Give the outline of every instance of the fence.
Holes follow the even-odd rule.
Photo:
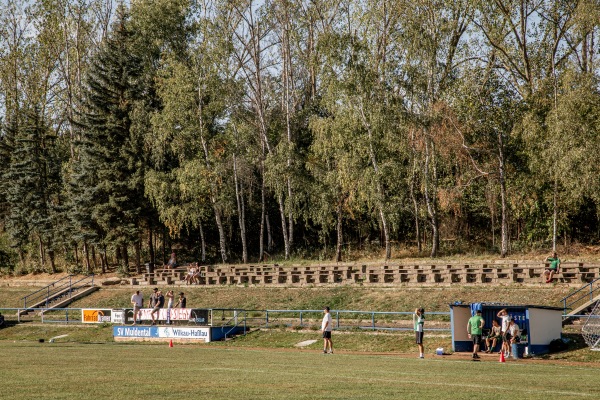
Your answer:
[[[210,325],[215,326],[239,326],[259,328],[278,328],[319,329],[321,324],[322,310],[253,310],[212,308],[210,312]],[[341,310],[331,310],[334,328],[338,330],[361,330],[408,331],[413,330],[412,321],[413,312],[392,312]],[[82,308],[69,308],[49,309],[45,308],[27,309],[35,312],[21,315],[22,308],[0,308],[0,312],[4,315],[7,324],[32,322],[41,323],[76,324],[82,323]],[[428,312],[426,316],[425,330],[445,332],[450,331],[450,312]],[[576,315],[573,318],[600,318],[600,316]],[[179,322],[189,324],[188,320]]]

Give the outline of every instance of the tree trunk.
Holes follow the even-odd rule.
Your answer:
[[[556,252],[557,240],[557,222],[558,214],[557,199],[557,195],[558,187],[556,178],[555,178],[553,190],[553,231],[552,240],[553,252]]]
[[[202,222],[200,220],[199,222],[200,239],[201,251],[201,262],[204,263],[206,259],[206,253],[205,249],[206,247],[205,242],[205,238],[203,230]]]
[[[217,225],[219,236],[219,243],[220,251],[223,263],[226,263],[228,258],[227,259],[226,246],[226,240],[221,217],[220,212],[215,206],[215,220]]]
[[[505,169],[503,139],[500,131],[498,134],[498,150],[499,172],[499,177],[501,200],[501,257],[503,258],[507,256],[509,243],[508,234],[508,214],[506,186]]]
[[[342,212],[342,203],[341,199],[338,203],[336,212],[337,214],[337,219],[336,230],[337,234],[336,255],[336,262],[341,262],[342,260],[343,233],[342,230],[343,226],[342,221],[343,223]]]
[[[129,273],[129,266],[128,249],[126,243],[122,248],[123,263],[124,269],[126,273]]]
[[[391,247],[390,236],[387,222],[386,218],[384,214],[383,208],[380,204],[380,218],[381,218],[384,237],[385,243],[385,259],[386,261],[390,259],[391,257]]]
[[[363,124],[368,133],[369,155],[372,166],[375,173],[376,181],[376,186],[378,198],[377,201],[382,227],[385,245],[385,259],[388,260],[391,256],[391,248],[389,234],[386,217],[384,211],[384,206],[383,202],[384,194],[380,178],[380,172],[376,155],[373,143],[374,139],[373,130],[369,121],[366,116],[362,103],[361,103],[359,108]]]
[[[287,224],[283,200],[283,197],[280,193],[278,196],[278,201],[282,225],[282,229],[284,244],[284,249],[285,259],[288,260],[290,256],[290,244],[289,240]]]
[[[149,222],[148,227],[148,248],[150,260],[149,261],[150,263],[155,264],[155,249],[153,235],[153,228]]]
[[[261,161],[262,176],[261,187],[261,217],[260,221],[259,244],[259,261],[263,261],[264,257],[264,238],[265,222],[269,223],[268,222],[266,214],[265,205],[265,189],[264,166],[264,162]],[[268,251],[270,252],[270,248]]]
[[[167,230],[166,226],[163,226],[162,239],[162,265],[165,265],[167,262],[166,258],[167,256],[166,246],[167,238]]]
[[[267,230],[267,251],[272,252],[273,250],[274,245],[272,231],[270,223],[270,221],[268,213],[267,213],[265,217],[265,221]]]
[[[95,271],[97,271],[98,267],[97,262],[95,250],[95,246],[92,245],[91,247],[92,259],[94,270]]]
[[[234,154],[233,159],[233,166],[235,189],[236,199],[238,214],[238,218],[240,230],[241,239],[242,243],[242,259],[243,263],[248,263],[248,257],[246,237],[245,220],[245,208],[242,191],[241,184],[238,183],[237,166],[236,156]]]
[[[107,272],[109,265],[108,266],[107,251],[106,246],[103,246],[100,256],[101,260],[102,268],[102,272],[105,273]]]
[[[116,262],[117,265],[121,265],[121,258],[122,260],[121,254],[121,250],[120,246],[117,246],[115,250],[115,254]]]
[[[136,268],[136,274],[138,274],[138,275],[142,273],[141,262],[141,241],[138,240],[135,244],[135,248]]]
[[[435,197],[436,193],[436,186],[437,174],[435,166],[435,162],[433,144],[426,141],[425,146],[425,171],[424,169],[425,179],[424,191],[426,204],[432,230],[432,247],[430,255],[433,259],[438,256],[439,248],[439,224],[437,216],[437,209]],[[432,173],[430,177],[430,165]]]
[[[48,250],[48,256],[50,263],[51,270],[52,274],[58,273],[57,272],[55,264],[55,255],[54,250]]]
[[[415,177],[416,173],[414,168],[413,170],[413,178],[409,186],[409,190],[413,206],[415,225],[415,235],[417,243],[418,252],[420,253],[422,250],[422,245],[420,232],[419,225],[419,215],[418,204],[414,188],[415,183],[414,182]]]
[[[90,262],[89,255],[89,251],[88,246],[86,241],[84,241],[83,248],[84,253],[85,257],[86,269],[87,274],[90,274],[91,272]]]
[[[45,252],[43,242],[41,238],[42,237],[38,235],[39,253],[40,261],[42,269],[43,268],[45,268]]]
[[[79,262],[78,247],[76,243],[74,247],[74,252],[75,262],[76,266],[79,266]]]

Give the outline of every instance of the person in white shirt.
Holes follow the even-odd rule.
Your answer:
[[[419,358],[424,358],[424,348],[423,344],[424,326],[425,319],[424,312],[424,308],[417,308],[413,316],[413,321],[416,340],[416,343],[419,349],[420,354]]]
[[[139,290],[134,293],[131,298],[131,302],[133,306],[133,324],[134,326],[137,322],[138,318],[141,317],[141,309],[143,306],[143,297]]]
[[[328,347],[329,349],[329,353],[333,355],[333,346],[331,338],[332,324],[332,320],[330,312],[330,308],[328,306],[324,308],[324,316],[322,322],[322,331],[324,342],[324,346],[323,353],[326,354],[328,353]]]
[[[501,319],[501,325],[502,345],[501,352],[504,352],[506,356],[510,352],[509,346],[510,338],[510,334],[508,333],[508,329],[510,320],[510,316],[505,308],[498,312],[497,317]]]

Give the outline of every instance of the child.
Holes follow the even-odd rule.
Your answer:
[[[424,336],[424,320],[425,322],[424,309],[418,307],[413,315],[413,321],[416,341],[419,351],[419,358],[423,359],[424,357],[423,334]]]

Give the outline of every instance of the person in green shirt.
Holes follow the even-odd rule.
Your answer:
[[[425,317],[424,312],[424,308],[417,308],[413,316],[413,320],[414,328],[416,339],[416,343],[419,349],[420,354],[419,358],[424,359],[424,349],[423,342],[424,328]]]
[[[554,274],[559,272],[558,271],[561,263],[561,261],[558,257],[556,252],[554,252],[552,256],[547,258],[546,261],[550,263],[549,267],[545,269],[544,274],[546,278],[546,283],[551,283],[553,279]]]
[[[471,317],[468,322],[467,327],[468,336],[473,340],[473,359],[480,359],[478,353],[482,337],[483,328],[485,323],[483,318],[481,316],[482,311],[480,309],[476,311],[476,315]]]

